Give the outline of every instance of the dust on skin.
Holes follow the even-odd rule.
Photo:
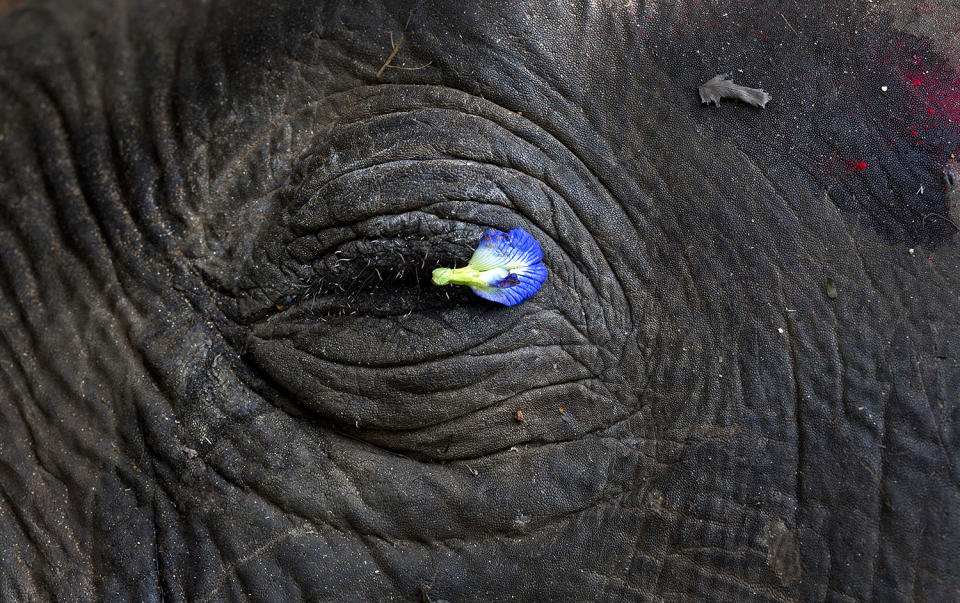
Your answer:
[[[920,1],[885,0],[871,3],[894,17],[893,25],[897,29],[908,34],[929,39],[935,51],[944,56],[955,60],[960,52],[960,41],[957,37],[957,32],[960,27],[960,14],[952,3],[944,0]]]

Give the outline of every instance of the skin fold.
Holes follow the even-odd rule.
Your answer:
[[[960,250],[941,174],[960,144],[960,116],[949,46],[929,43],[903,10],[849,2],[509,2],[25,1],[0,19],[0,598],[7,600],[817,600],[951,600],[960,596]],[[540,242],[549,277],[534,297],[510,308],[429,281],[433,268],[465,265],[484,230],[520,228]],[[729,99],[719,107],[702,105],[696,87],[720,72],[773,95],[763,110]]]

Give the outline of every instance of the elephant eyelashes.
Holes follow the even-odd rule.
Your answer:
[[[459,268],[438,268],[433,271],[432,282],[437,285],[453,284],[470,286],[474,293],[482,298],[508,306],[516,305],[530,298],[541,288],[547,277],[547,270],[542,261],[542,248],[531,235],[521,228],[516,228],[507,233],[492,229],[484,233],[476,250],[466,266]]]

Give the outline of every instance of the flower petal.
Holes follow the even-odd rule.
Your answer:
[[[475,252],[466,266],[459,268],[438,268],[433,271],[432,281],[437,285],[457,284],[470,286],[474,293],[483,298],[509,306],[515,305],[533,296],[546,280],[547,270],[542,261],[542,250],[536,240],[521,228],[516,228],[507,233],[493,229],[487,230],[482,237]]]
[[[542,260],[542,251],[540,246],[534,238],[521,228],[516,228],[507,233],[493,229],[487,230],[481,238],[479,245],[468,263],[479,270],[488,270],[494,268],[505,268],[511,271],[524,266],[532,265]]]
[[[547,268],[539,262],[531,266],[527,266],[515,272],[511,272],[507,277],[490,287],[471,287],[475,294],[486,299],[508,306],[516,305],[532,297],[541,287],[547,276]]]

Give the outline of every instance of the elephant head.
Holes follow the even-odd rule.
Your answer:
[[[960,142],[960,102],[949,46],[922,23],[958,20],[939,6],[906,11],[880,2],[504,2],[27,0],[0,20],[0,589],[4,599],[257,600],[746,599],[951,599],[960,596],[960,256],[942,173]],[[485,231],[521,228],[539,242],[549,277],[532,299],[507,307],[429,280],[434,268],[464,264]],[[762,109],[733,100],[703,106],[696,88],[720,72],[772,96]]]

